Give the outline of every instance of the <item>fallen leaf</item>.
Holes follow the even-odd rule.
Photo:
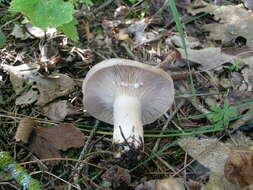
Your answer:
[[[19,123],[19,125],[15,134],[15,140],[17,141],[21,141],[25,143],[28,143],[30,136],[33,130],[33,127],[35,127],[35,121],[33,119],[27,118],[23,118]]]
[[[229,157],[230,153],[236,151],[248,150],[253,144],[252,140],[241,133],[237,133],[239,134],[232,135],[233,141],[228,140],[228,141],[224,143],[219,141],[217,138],[204,138],[200,139],[196,137],[190,137],[182,139],[179,144],[189,155],[200,163],[207,168],[211,169],[210,179],[208,183],[203,187],[203,190],[211,190],[215,189],[222,190],[238,190],[234,185],[227,181],[224,175],[224,167],[226,162]]]
[[[40,159],[57,158],[61,158],[60,150],[65,150],[72,147],[77,148],[83,146],[84,142],[84,135],[74,126],[70,124],[59,124],[58,126],[54,127],[45,127],[37,126],[35,130],[33,130],[33,134],[31,135],[31,139],[29,143],[31,150],[35,152],[35,153]],[[58,161],[52,161],[49,163],[53,164],[57,162]]]
[[[54,28],[49,28],[45,31],[37,27],[36,27],[30,23],[26,23],[28,24],[22,25],[15,24],[11,33],[15,38],[18,38],[22,40],[31,39],[38,38],[43,39],[43,38],[52,36],[56,31],[56,29]]]
[[[52,103],[47,106],[44,107],[43,110],[47,117],[52,120],[55,121],[62,121],[64,120],[66,116],[77,114],[79,114],[81,113],[77,111],[79,110],[75,110],[71,104],[65,100],[61,101],[60,101]]]
[[[51,78],[41,75],[38,71],[40,68],[40,66],[36,64],[24,64],[17,66],[13,66],[2,64],[0,66],[2,69],[10,72],[10,78],[13,88],[17,95],[21,95],[16,101],[17,105],[26,104],[24,105],[30,104],[37,100],[36,104],[42,106],[55,99],[55,98],[67,95],[74,90],[74,86],[75,84],[73,79],[66,75],[62,74],[55,74],[56,77],[51,77]]]
[[[248,65],[249,65],[249,67],[253,68],[253,56],[251,55],[245,56],[245,54],[241,53],[237,55],[232,55],[224,53],[220,48],[208,47],[210,48],[198,49],[200,50],[191,49],[187,49],[188,56],[187,58],[184,52],[184,49],[178,48],[177,49],[180,53],[183,59],[189,58],[187,60],[197,63],[201,65],[200,69],[204,70],[208,70],[215,69],[221,66],[222,64],[227,63],[243,62]]]
[[[32,89],[28,91],[24,91],[21,96],[18,96],[15,101],[15,104],[18,105],[28,105],[34,103],[39,97],[39,91],[36,90],[36,89]]]
[[[62,157],[59,150],[52,145],[45,139],[43,137],[39,136],[34,132],[34,133],[30,142],[29,143],[31,150],[41,159],[57,158],[61,158]],[[50,162],[53,163],[55,162]]]
[[[178,35],[180,34],[176,34],[172,35],[166,38],[166,44],[170,46],[171,47],[176,47],[174,46],[178,47],[183,48],[183,44],[180,36]],[[202,47],[202,45],[197,38],[186,36],[188,37],[185,37],[186,46],[189,48],[194,49],[194,48],[198,48]]]
[[[165,178],[167,179],[157,180],[152,180],[145,182],[142,184],[138,185],[135,189],[136,190],[183,190],[185,189],[184,186],[182,179],[178,178]]]
[[[251,50],[253,47],[253,36],[252,32],[253,28],[252,21],[253,23],[253,15],[248,11],[244,8],[242,4],[236,5],[231,5],[217,6],[205,3],[205,7],[188,11],[194,15],[198,13],[203,12],[209,13],[214,15],[214,19],[218,21],[220,23],[211,24],[207,24],[203,26],[203,29],[210,32],[209,37],[214,40],[221,40],[223,44],[226,44],[233,41],[238,37],[242,37],[246,39],[247,40],[246,44]]]
[[[54,28],[47,28],[47,30],[45,31],[40,28],[37,27],[30,23],[29,23],[25,24],[25,26],[26,30],[30,33],[28,34],[32,34],[33,35],[29,38],[33,38],[35,37],[40,39],[44,39],[46,37],[49,39],[55,34],[57,30]]]
[[[205,138],[199,139],[195,137],[188,137],[190,138],[186,138],[179,142],[179,144],[188,154],[199,162],[204,166],[208,168],[213,172],[217,174],[223,174],[223,169],[226,161],[230,152],[231,152],[232,144],[225,144],[221,142],[216,138]]]
[[[197,50],[191,49],[187,49],[188,57],[185,56],[184,49],[179,48],[177,49],[181,54],[182,58],[184,59],[188,58],[188,60],[193,62],[198,63],[201,65],[201,69],[204,70],[208,70],[218,68],[216,67],[220,66],[225,63],[230,62],[236,57],[229,55],[228,55],[222,52],[220,48],[216,48],[210,47],[211,48],[206,48]]]
[[[135,47],[137,47],[145,44],[151,42],[158,40],[161,38],[161,35],[158,33],[154,31],[152,32],[136,32],[134,38]]]
[[[79,148],[83,146],[84,144],[84,136],[82,132],[72,124],[66,124],[62,123],[57,126],[53,127],[49,127],[45,128],[46,127],[40,127],[36,129],[37,136],[39,136],[47,140],[47,142],[56,148],[60,150],[66,150],[69,148]]]
[[[143,19],[141,20],[136,22],[132,24],[128,27],[128,31],[129,33],[134,35],[135,33],[140,32],[144,32],[147,27],[148,27],[149,23],[148,21],[150,20]]]

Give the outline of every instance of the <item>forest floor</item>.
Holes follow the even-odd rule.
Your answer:
[[[253,50],[253,1],[223,0],[208,1],[175,0],[177,16],[171,4],[163,0],[124,0],[94,0],[93,6],[80,3],[76,4],[79,41],[73,42],[61,33],[51,30],[46,33],[37,30],[32,25],[25,23],[23,14],[11,15],[8,10],[9,3],[0,3],[0,29],[6,37],[6,45],[0,48],[0,159],[2,150],[9,153],[16,163],[24,167],[31,176],[39,181],[45,190],[85,189],[108,190],[112,189],[161,190],[170,189],[181,190],[185,189],[196,190],[253,189],[253,111]],[[130,59],[161,68],[171,76],[174,82],[175,98],[173,105],[165,114],[154,122],[144,126],[144,149],[138,161],[134,161],[131,154],[124,160],[115,158],[112,143],[113,126],[95,119],[86,110],[83,103],[82,82],[89,70],[98,63],[109,58],[121,58]],[[0,161],[0,190],[22,189],[21,187],[3,167]]]

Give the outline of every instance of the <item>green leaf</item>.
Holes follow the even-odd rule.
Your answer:
[[[80,2],[90,5],[94,5],[92,1],[90,0],[79,0]]]
[[[1,49],[4,45],[5,47],[6,41],[6,39],[4,34],[0,31],[0,47]]]
[[[57,28],[57,27],[70,22],[73,18],[74,10],[74,6],[69,2],[64,2],[61,0],[52,0],[48,1],[42,0],[14,0],[11,2],[11,6],[10,10],[16,12],[20,12],[26,15],[31,21],[34,25],[43,29],[45,29],[49,27],[53,27]]]
[[[211,106],[210,109],[211,110],[215,112],[219,112],[217,113],[222,112],[224,111],[219,107],[215,106]]]
[[[217,113],[219,114],[215,113],[210,113],[212,114],[208,114],[208,116],[214,123],[222,120],[223,116],[224,115]]]
[[[224,109],[230,108],[229,107],[229,103],[226,99],[224,102]]]
[[[73,19],[72,21],[63,25],[58,27],[57,30],[61,31],[68,37],[72,40],[76,42],[77,40],[78,42],[79,38],[76,26],[78,23],[76,19]]]
[[[11,2],[10,7],[10,11],[15,12],[20,12],[26,14],[26,13],[36,9],[36,7],[41,0],[14,0],[12,1]]]

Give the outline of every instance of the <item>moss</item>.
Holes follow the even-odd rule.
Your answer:
[[[13,161],[9,153],[7,152],[0,152],[0,168],[4,170],[5,169],[12,163],[13,163]]]
[[[9,153],[7,152],[1,152],[0,150],[0,169],[1,169],[9,173],[12,178],[16,180],[16,182],[22,186],[24,190],[41,190],[42,188],[42,186],[39,181],[36,180],[32,178],[27,174],[27,170],[26,170],[21,166],[14,162]]]

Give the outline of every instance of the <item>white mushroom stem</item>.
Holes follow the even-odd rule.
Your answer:
[[[143,132],[141,107],[141,103],[139,99],[137,97],[125,95],[121,95],[116,98],[113,106],[114,112],[113,111],[114,117],[114,124],[113,139],[113,143],[116,145],[123,145],[124,151],[128,151],[131,147],[127,146],[129,145],[136,149],[140,148],[143,144]],[[128,145],[126,142],[127,141]]]

